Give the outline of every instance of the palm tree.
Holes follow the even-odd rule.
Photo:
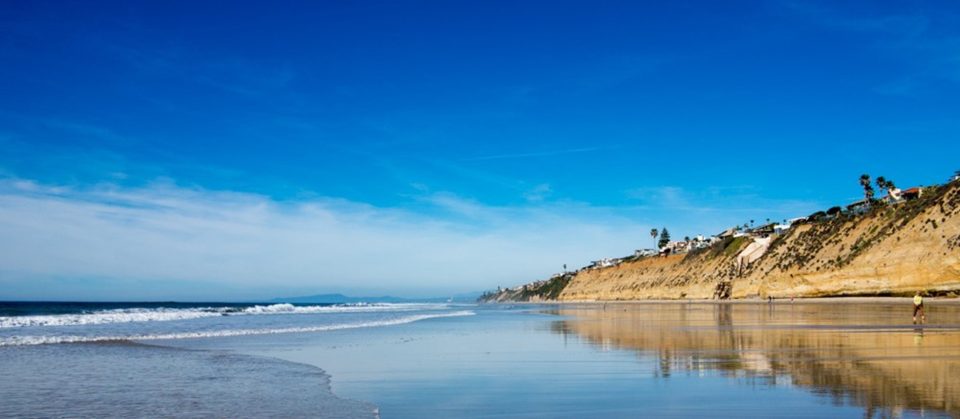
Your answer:
[[[657,243],[656,239],[659,233],[658,230],[659,229],[653,228],[650,233],[654,240],[654,247],[657,248]]]
[[[861,186],[863,187],[865,196],[865,200],[869,202],[873,200],[874,191],[871,185],[871,177],[867,174],[862,174],[859,180]]]
[[[881,176],[876,179],[876,183],[879,189],[884,190],[889,198],[890,195],[890,190],[897,188],[892,180],[887,180],[885,177]]]

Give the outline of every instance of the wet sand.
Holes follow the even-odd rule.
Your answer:
[[[911,306],[913,302],[913,297],[880,297],[846,296],[844,297],[826,297],[798,298],[791,299],[787,298],[777,298],[768,302],[776,303],[838,304],[887,304],[891,306]],[[574,305],[607,304],[613,303],[620,304],[676,304],[680,303],[695,304],[749,304],[768,303],[767,299],[749,298],[747,299],[713,300],[695,299],[680,299],[660,300],[656,299],[642,300],[595,300],[552,302],[538,302],[537,305]],[[960,298],[933,297],[924,297],[924,305],[960,305]]]
[[[822,394],[863,407],[866,413],[886,411],[897,414],[905,412],[960,415],[960,326],[957,322],[960,306],[953,300],[946,304],[927,302],[927,324],[912,325],[912,303],[888,304],[888,300],[868,302],[857,299],[820,299],[815,301],[741,304],[616,304],[563,307],[553,312],[572,318],[557,325],[565,333],[574,333],[595,343],[654,355],[661,366],[661,374],[709,369],[731,377],[789,377],[791,382],[815,394]]]
[[[374,405],[333,397],[329,387],[329,377],[319,368],[274,359],[213,351],[195,351],[121,341],[111,342],[15,346],[0,348],[0,370],[5,375],[0,384],[0,418],[301,418],[376,418]]]
[[[315,365],[329,372],[335,395],[377,404],[382,417],[773,417],[960,417],[960,304],[928,301],[928,325],[913,327],[909,299],[873,301],[825,299],[767,302],[645,302],[544,305],[498,305],[477,307],[477,316],[425,321],[401,327],[305,335],[278,340],[274,337],[224,341],[237,350]]]

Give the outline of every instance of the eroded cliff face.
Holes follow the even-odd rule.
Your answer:
[[[693,298],[804,297],[855,295],[912,295],[917,289],[939,294],[960,291],[960,182],[929,189],[918,199],[896,205],[875,205],[868,213],[859,215],[844,214],[830,220],[812,221],[796,226],[780,237],[775,237],[763,255],[748,264],[743,263],[743,251],[750,252],[750,238],[729,239],[710,248],[687,254],[664,257],[648,257],[607,268],[580,271],[570,280],[557,299],[563,301],[667,299]]]
[[[706,299],[714,297],[718,284],[736,277],[735,261],[738,248],[745,244],[743,240],[736,240],[711,250],[697,254],[675,255],[664,257],[649,257],[608,268],[586,270],[578,273],[563,291],[558,299],[569,301],[603,300],[671,299],[686,298]]]

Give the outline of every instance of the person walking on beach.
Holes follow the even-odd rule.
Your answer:
[[[917,322],[917,313],[919,312],[921,316],[921,323],[925,323],[925,315],[923,305],[923,298],[920,291],[917,291],[914,297],[913,323],[916,324]]]

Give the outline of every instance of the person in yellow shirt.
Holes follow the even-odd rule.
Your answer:
[[[914,302],[913,323],[916,324],[917,322],[917,317],[918,311],[921,316],[921,323],[925,323],[925,315],[923,305],[923,298],[920,291],[917,291],[914,297]]]

